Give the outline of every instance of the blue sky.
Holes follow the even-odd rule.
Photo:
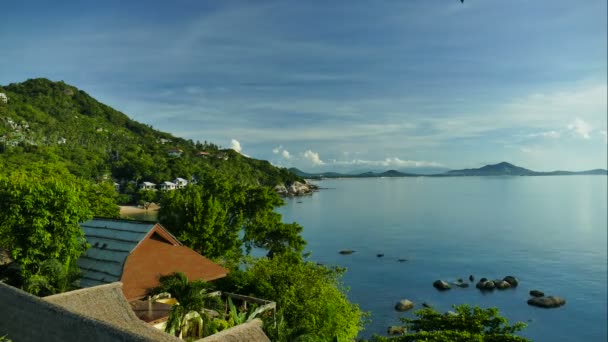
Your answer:
[[[538,170],[607,168],[607,7],[605,0],[568,1],[556,0],[464,0],[362,1],[130,1],[21,1],[4,2],[0,16],[0,85],[41,77],[68,82],[137,120],[174,135],[240,149],[243,154],[285,166],[296,166],[308,171],[334,170],[401,169],[424,167],[464,168],[505,161]]]

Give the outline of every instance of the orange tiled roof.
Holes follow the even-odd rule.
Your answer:
[[[130,300],[144,297],[148,289],[153,287],[158,286],[158,276],[169,274],[176,272],[184,272],[190,281],[201,279],[206,281],[210,281],[225,277],[229,271],[187,247],[180,245],[175,245],[159,239],[147,238],[127,257],[122,275],[123,289],[126,298]]]

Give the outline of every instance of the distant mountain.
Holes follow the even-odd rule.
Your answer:
[[[372,171],[353,174],[331,172],[313,173],[308,173],[295,168],[288,169],[293,173],[301,177],[311,179],[334,178],[362,178],[385,177],[419,177],[423,176],[436,177],[476,176],[542,176],[565,175],[608,175],[608,170],[604,169],[597,169],[577,172],[571,171],[562,171],[540,172],[534,171],[505,162],[502,162],[497,164],[487,165],[480,168],[472,169],[451,170],[443,173],[429,174],[422,174],[403,172],[395,170],[391,170],[382,172],[376,171]]]
[[[421,176],[416,174],[406,173],[395,170],[390,170],[382,172],[372,172],[372,171],[353,174],[342,173],[332,172],[310,173],[305,172],[300,170],[296,168],[292,168],[288,170],[301,177],[311,179],[334,178],[364,178],[387,177],[412,177]]]
[[[445,173],[443,175],[456,176],[489,176],[508,175],[519,176],[530,175],[534,175],[536,172],[525,168],[519,167],[509,163],[505,162],[500,163],[491,165],[487,165],[480,168],[472,169],[452,170]]]
[[[562,171],[540,172],[534,171],[505,162],[502,162],[497,164],[488,165],[475,169],[452,170],[442,174],[434,175],[435,176],[541,176],[564,175],[608,175],[608,170],[602,169],[597,169],[577,172],[573,171]]]

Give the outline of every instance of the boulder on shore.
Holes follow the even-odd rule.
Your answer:
[[[440,280],[436,280],[433,284],[434,287],[439,290],[447,290],[451,288],[447,281]]]
[[[532,290],[528,293],[533,297],[544,297],[544,293],[542,291],[536,290]]]
[[[405,299],[404,299],[400,301],[395,305],[395,310],[400,311],[406,311],[411,309],[414,307],[414,303],[412,301]]]
[[[565,305],[566,301],[563,298],[555,296],[546,296],[541,297],[535,297],[528,300],[527,303],[530,305],[545,308],[552,308],[559,307]]]

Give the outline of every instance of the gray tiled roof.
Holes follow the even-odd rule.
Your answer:
[[[93,219],[80,224],[84,231],[86,240],[92,246],[86,252],[78,261],[78,265],[83,273],[80,282],[80,287],[90,287],[120,281],[122,274],[126,258],[152,229],[156,223],[151,222],[105,219]]]

